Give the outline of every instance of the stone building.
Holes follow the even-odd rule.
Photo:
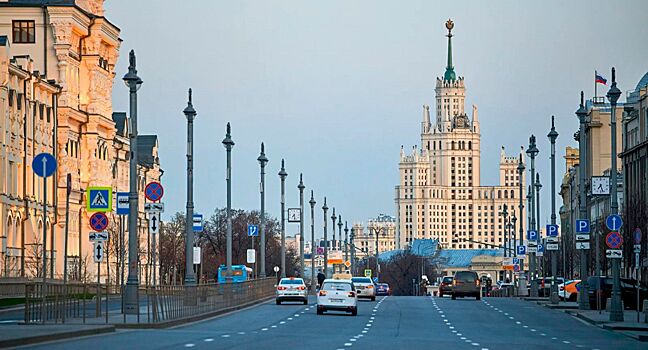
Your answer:
[[[421,148],[414,146],[408,155],[401,147],[399,167],[400,182],[395,191],[397,217],[396,248],[406,248],[414,239],[438,239],[442,247],[448,249],[483,249],[503,244],[505,224],[501,214],[504,203],[510,208],[518,208],[520,180],[523,188],[522,198],[526,196],[525,176],[520,177],[517,172],[518,161],[524,161],[521,150],[520,156],[507,156],[502,148],[499,167],[499,184],[495,186],[482,186],[480,178],[481,151],[480,142],[481,138],[477,106],[472,106],[472,119],[465,112],[465,79],[456,75],[452,61],[452,31],[454,24],[450,20],[445,24],[448,31],[448,61],[444,76],[436,79],[436,107],[433,111],[434,121],[431,115],[429,106],[424,105],[421,129]],[[518,224],[524,224],[526,214],[516,220]],[[519,216],[517,209],[514,216]],[[509,208],[508,215],[513,214]]]
[[[354,234],[354,245],[361,250],[356,250],[356,257],[361,259],[367,256],[374,256],[376,252],[376,235],[378,235],[378,245],[379,253],[390,251],[396,249],[396,219],[390,215],[381,214],[374,218],[370,219],[367,224],[366,228],[360,223],[353,224]]]

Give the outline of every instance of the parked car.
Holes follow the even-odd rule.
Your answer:
[[[611,297],[613,285],[613,281],[612,277],[604,276],[592,276],[587,279],[588,289],[588,300],[589,298],[590,309],[597,309],[597,293],[600,294],[600,306],[602,310],[606,308],[607,299]],[[637,305],[637,296],[636,281],[632,279],[620,278],[621,296],[625,309],[636,309]],[[640,300],[639,305],[643,305],[643,301],[648,299],[648,287],[644,284],[640,284],[640,293],[639,291]]]
[[[477,301],[481,299],[481,293],[480,280],[476,272],[470,271],[458,271],[455,275],[453,281],[453,285],[451,294],[454,301],[458,297],[463,297],[468,296],[475,297]]]
[[[552,278],[550,277],[540,277],[535,279],[536,282],[537,280],[538,286],[538,296],[543,297],[549,297],[551,293],[550,291],[551,283]],[[559,285],[560,284],[564,283],[564,278],[560,277],[556,277],[556,281],[555,283]],[[528,285],[529,292],[530,294],[530,282]]]
[[[454,277],[452,276],[445,276],[441,281],[440,285],[439,286],[439,297],[443,297],[445,295],[451,295],[452,291],[452,285]]]
[[[289,277],[291,278],[282,278],[279,282],[276,289],[276,304],[279,305],[285,301],[297,301],[301,302],[305,305],[309,304],[308,303],[308,294],[306,286],[302,278]]]
[[[376,296],[376,289],[373,281],[368,277],[354,277],[350,280],[352,280],[358,298],[368,298],[375,302]]]
[[[357,316],[357,296],[355,291],[355,287],[352,281],[347,279],[326,279],[323,282],[317,297],[317,314],[321,315],[328,310],[332,310],[350,312],[353,316]]]
[[[561,300],[570,301],[577,301],[578,290],[580,289],[580,284],[581,280],[569,280],[559,285],[558,293]]]
[[[376,295],[379,296],[386,296],[391,295],[391,290],[388,283],[379,283],[377,284],[376,285]]]

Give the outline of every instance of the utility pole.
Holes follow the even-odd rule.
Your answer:
[[[309,202],[311,209],[311,290],[313,294],[315,294],[317,285],[316,281],[315,266],[315,256],[317,249],[315,245],[315,241],[314,218],[314,209],[316,202],[314,199],[313,190],[311,190],[311,197]]]
[[[354,246],[355,230],[352,224],[350,239],[351,254],[351,272],[352,276],[355,275],[356,268],[355,263],[356,265],[355,256],[355,244]]]
[[[338,224],[337,224],[339,229],[338,234],[340,245],[339,243],[337,248],[340,248],[342,240],[342,229],[343,223],[342,225],[341,215],[338,215]],[[339,270],[339,272],[342,272],[342,266],[344,265],[340,265]],[[341,250],[338,254],[342,254]],[[338,250],[339,252],[339,249]]]
[[[285,179],[288,175],[285,170],[284,163],[284,159],[282,159],[281,168],[278,174],[281,180],[281,197],[280,201],[281,207],[281,245],[280,249],[281,253],[281,277],[284,278],[286,277],[285,248]]]
[[[334,252],[336,249],[336,230],[335,225],[336,227],[336,221],[337,217],[336,215],[335,208],[333,208],[332,217],[331,215],[332,225],[332,231],[333,235],[332,244],[332,248],[331,248]],[[333,267],[333,272],[335,272],[335,267]]]
[[[303,194],[305,187],[303,183],[303,177],[300,172],[300,181],[298,187],[300,195],[300,266],[301,272],[300,276],[305,279],[304,273],[305,273],[304,250],[304,209],[304,198]]]
[[[535,174],[535,157],[539,152],[536,146],[536,140],[534,135],[531,135],[529,139],[529,147],[526,152],[530,156],[531,162],[531,172],[529,196],[530,200],[530,222],[529,231],[534,230],[538,232],[536,224],[535,211],[535,207],[536,203],[533,189]],[[538,285],[536,277],[536,253],[528,253],[530,256],[530,276],[531,280],[530,297],[538,297]]]
[[[523,179],[525,167],[523,161],[522,154],[519,155],[519,161],[517,169],[519,177],[519,217],[520,221],[519,230],[519,242],[520,246],[524,246],[523,212],[524,208],[523,199]],[[526,280],[524,272],[524,261],[522,258],[520,261],[520,275],[518,287],[518,295],[521,296],[526,295]]]
[[[555,164],[555,143],[559,134],[555,129],[554,120],[554,116],[552,116],[552,124],[551,129],[548,135],[551,145],[551,217],[551,224],[556,225],[556,200],[555,195],[556,191]],[[557,251],[553,250],[551,253],[551,272],[552,276],[551,285],[550,302],[553,304],[558,304],[559,300],[558,287],[555,280],[557,275]]]
[[[345,227],[344,232],[345,230],[344,247],[344,257],[345,265],[348,260],[348,250],[349,252],[348,245],[348,230],[349,232],[348,226],[348,222],[345,221]]]
[[[192,90],[189,88],[187,106],[183,111],[187,120],[187,152],[186,156],[187,160],[187,199],[186,206],[185,229],[185,275],[184,284],[187,286],[192,286],[196,284],[196,279],[193,267],[193,244],[194,240],[193,223],[194,206],[193,197],[193,122],[197,113],[194,108],[192,102]]]
[[[266,265],[265,258],[266,248],[265,225],[265,167],[268,162],[268,159],[265,154],[264,149],[264,144],[262,141],[261,145],[261,149],[259,157],[257,159],[260,165],[260,198],[261,202],[260,207],[261,207],[260,220],[260,233],[261,237],[260,250],[260,258],[261,262],[260,269],[260,278],[266,278]]]
[[[231,153],[232,149],[235,144],[231,137],[231,127],[228,121],[226,131],[226,135],[222,142],[227,152],[227,171],[226,175],[227,197],[227,206],[226,211],[227,219],[226,242],[226,259],[227,269],[226,278],[228,283],[232,282],[231,278],[232,274],[232,229],[231,206]]]
[[[328,247],[327,226],[328,218],[326,217],[328,209],[326,201],[327,201],[326,197],[324,197],[324,203],[322,208],[323,212],[324,224],[324,267],[323,272],[326,277],[328,277],[327,271],[328,259]]]
[[[586,137],[587,111],[584,106],[584,94],[581,90],[580,103],[579,109],[575,112],[579,119],[580,126],[579,131],[579,215],[579,219],[589,221],[589,214],[586,205],[586,189],[585,185],[587,169],[587,142]],[[589,305],[588,282],[587,284],[588,274],[587,261],[588,257],[587,250],[580,248],[580,268],[581,288],[578,294],[578,299],[579,309],[586,310],[590,309]]]
[[[536,181],[534,185],[535,186],[536,194],[535,198],[536,202],[536,226],[538,241],[542,242],[540,235],[540,215],[541,211],[540,210],[540,191],[542,187],[540,182],[540,178],[539,173],[536,173]],[[541,263],[544,259],[544,255],[539,264],[542,269],[541,277],[545,275],[544,264]],[[539,269],[537,266],[538,262],[536,264],[537,269]]]

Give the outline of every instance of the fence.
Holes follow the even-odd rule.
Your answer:
[[[28,280],[23,278],[2,278],[0,281],[0,299],[13,298],[23,298],[25,295],[25,285]]]

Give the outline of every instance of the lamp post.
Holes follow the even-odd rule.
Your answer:
[[[128,227],[129,231],[128,258],[128,274],[126,286],[124,314],[138,314],[139,310],[138,291],[139,286],[138,271],[138,199],[137,178],[138,180],[137,161],[138,157],[137,142],[137,92],[143,82],[137,75],[135,53],[132,49],[129,54],[129,62],[128,73],[122,78],[129,89],[130,99],[129,103],[130,109],[130,149],[129,178],[129,210]]]
[[[534,135],[531,135],[529,139],[529,145],[526,152],[529,156],[531,160],[531,185],[529,186],[533,186],[535,175],[535,158],[539,151],[536,146],[536,139]],[[530,293],[531,297],[538,297],[538,284],[535,277],[536,271],[536,253],[529,253],[530,257],[530,272],[531,284]],[[529,230],[535,230],[537,233],[536,219],[534,214],[536,203],[533,188],[531,187],[529,192],[530,206],[529,205],[530,213],[530,223]]]
[[[187,286],[192,286],[196,284],[196,279],[193,267],[193,244],[194,240],[193,223],[194,204],[193,201],[193,122],[197,113],[193,107],[192,102],[192,90],[189,89],[187,106],[183,111],[187,120],[187,179],[187,199],[186,206],[185,229],[185,275],[184,284]]]
[[[587,152],[586,125],[588,121],[587,111],[584,106],[584,94],[581,90],[580,103],[579,109],[576,112],[580,122],[579,133],[579,214],[579,219],[584,220],[589,220],[589,214],[586,205],[586,192],[585,187],[586,173],[588,168],[587,163]],[[581,288],[578,294],[578,299],[579,309],[584,310],[589,309],[588,284],[588,270],[587,263],[588,255],[586,249],[580,249],[580,268]]]
[[[333,208],[332,217],[331,215],[332,223],[332,232],[333,234],[331,250],[336,250],[336,230],[335,225],[336,227],[336,221],[337,217],[335,213],[335,208]],[[333,270],[335,273],[335,268]]]
[[[551,129],[548,135],[551,145],[551,217],[551,224],[556,225],[556,210],[555,195],[556,191],[555,184],[555,143],[559,133],[555,129],[554,120],[554,116],[552,116],[552,124]],[[554,282],[557,274],[557,251],[553,250],[551,253],[551,275],[552,273],[550,300],[551,304],[559,304],[558,285]]]
[[[504,257],[507,257],[507,248],[506,250],[507,242],[507,231],[508,233],[507,224],[507,218],[508,214],[507,209],[507,204],[503,204],[503,208],[500,214],[503,218],[504,225],[503,223],[504,232],[503,237],[504,235]]]
[[[537,220],[536,223],[538,238],[539,241],[541,241],[540,236],[540,191],[542,187],[541,183],[540,182],[540,178],[539,173],[536,173],[536,181],[534,185],[535,186],[536,194],[535,198],[536,200],[536,216]],[[540,268],[538,268],[538,269],[542,268],[542,272],[541,276],[545,276],[544,269],[544,264],[540,263]],[[544,260],[544,256],[540,261]]]
[[[260,248],[260,258],[261,262],[260,269],[260,278],[266,278],[265,254],[266,248],[265,225],[265,167],[268,162],[268,159],[265,154],[264,149],[264,144],[262,141],[261,145],[261,149],[259,157],[257,159],[260,165],[260,205],[261,209],[260,216],[260,241],[261,239]]]
[[[519,155],[519,161],[517,169],[519,177],[519,206],[518,204],[520,221],[519,230],[519,243],[522,247],[524,245],[523,222],[523,212],[524,208],[523,199],[523,178],[525,167],[523,161],[522,154]],[[521,272],[519,280],[518,289],[518,296],[526,295],[526,279],[524,273],[524,261],[522,258],[520,261],[520,270]],[[517,246],[516,249],[517,252]]]
[[[324,265],[323,272],[326,277],[328,277],[327,273],[328,257],[328,249],[327,222],[328,222],[327,213],[328,209],[326,197],[324,197],[324,203],[322,207],[323,212],[324,226]]]
[[[285,252],[285,179],[288,175],[285,170],[284,163],[284,159],[282,159],[281,168],[278,174],[281,180],[281,245],[280,249],[281,253],[281,277],[284,278],[286,277]]]
[[[311,289],[313,294],[315,295],[317,283],[316,285],[315,264],[315,257],[316,249],[315,242],[314,219],[314,209],[316,202],[314,199],[313,192],[311,189],[311,197],[309,202],[311,209]]]
[[[374,230],[376,242],[375,258],[376,262],[376,277],[379,281],[380,270],[379,259],[379,234],[382,229],[383,228],[380,228],[376,229],[376,225],[374,224],[373,228]]]
[[[617,183],[617,154],[616,150],[617,146],[616,133],[616,110],[617,102],[622,92],[616,86],[615,68],[613,66],[612,71],[612,84],[610,89],[606,95],[611,105],[611,164],[610,179],[611,183],[610,188],[610,211],[612,215],[618,214]],[[622,322],[624,317],[621,299],[620,276],[620,259],[612,259],[613,284],[611,304],[610,314],[609,318],[611,322]]]
[[[338,225],[337,223],[339,230],[338,229],[338,234],[340,245],[339,243],[337,248],[340,248],[342,241],[342,229],[343,223],[342,225],[341,215],[338,215]],[[342,266],[339,267],[339,272],[342,272]],[[340,254],[342,253],[341,251]]]
[[[304,273],[305,273],[304,250],[304,217],[303,213],[304,209],[304,198],[303,194],[305,187],[303,183],[303,176],[300,172],[300,181],[298,187],[300,195],[300,270],[300,276],[305,279]]]
[[[227,193],[227,203],[226,212],[227,218],[226,241],[226,247],[227,281],[231,283],[232,265],[232,229],[231,206],[231,151],[234,145],[234,143],[231,137],[231,127],[228,121],[226,131],[226,135],[222,142],[227,152],[227,171],[226,175]]]
[[[345,265],[348,260],[348,253],[349,249],[348,244],[348,233],[349,231],[348,226],[348,222],[345,221],[345,225],[344,232],[345,230],[344,246],[344,257]]]

